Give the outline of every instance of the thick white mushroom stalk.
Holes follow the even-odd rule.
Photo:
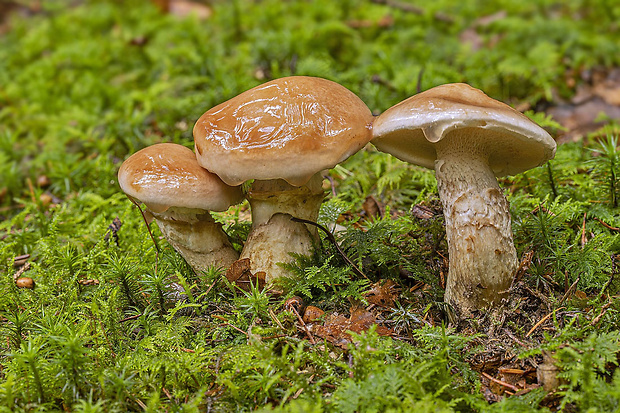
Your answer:
[[[513,242],[509,205],[500,188],[493,172],[489,165],[487,151],[473,135],[466,139],[456,139],[446,138],[436,144],[437,158],[435,162],[435,171],[440,197],[443,207],[450,261],[445,300],[465,314],[497,303],[506,297],[518,265],[517,255]],[[470,135],[476,132],[472,129],[452,133]]]
[[[520,173],[543,164],[554,156],[556,147],[555,141],[546,131],[522,114],[505,104],[489,97],[479,90],[465,84],[445,84],[415,95],[390,108],[376,118],[373,124],[373,143],[379,150],[390,153],[402,160],[435,170],[440,197],[444,211],[449,252],[449,270],[445,299],[455,310],[457,318],[464,318],[475,310],[481,310],[500,303],[508,294],[518,262],[513,243],[509,207],[495,177]]]
[[[222,224],[215,221],[209,212],[182,208],[172,208],[163,213],[151,212],[165,238],[173,247],[183,257],[196,273],[200,274],[211,267],[220,268],[227,268],[239,258],[239,254],[232,246],[227,236],[222,229]]]
[[[271,180],[258,180],[253,182],[246,196],[250,202],[252,213],[252,228],[240,257],[250,259],[252,273],[261,271],[265,272],[267,282],[285,276],[291,276],[281,263],[291,263],[294,259],[291,253],[308,256],[312,254],[313,247],[318,240],[318,235],[315,227],[293,221],[293,217],[316,222],[324,195],[321,173],[316,173],[307,184],[299,187],[293,186],[281,179]]]

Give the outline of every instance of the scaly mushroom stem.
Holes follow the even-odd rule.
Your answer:
[[[172,208],[163,213],[155,213],[151,211],[162,233],[166,239],[183,257],[193,269],[197,273],[205,271],[210,267],[218,267],[227,268],[238,259],[239,255],[232,246],[222,228],[222,224],[215,222],[210,213],[203,211],[197,213],[187,209],[177,208]]]
[[[488,163],[486,151],[478,141],[465,141],[457,139],[446,139],[436,144],[437,158],[435,169],[440,198],[443,206],[449,252],[449,269],[445,297],[445,301],[449,303],[463,315],[468,315],[473,310],[491,306],[506,297],[518,264],[512,236],[509,206]]]
[[[316,222],[324,194],[322,187],[322,177],[319,172],[313,176],[307,184],[299,187],[293,186],[281,179],[256,181],[252,185],[247,195],[252,211],[252,229],[246,242],[240,258],[250,258],[251,272],[265,271],[267,283],[276,278],[291,275],[277,263],[289,263],[293,261],[290,253],[305,255],[311,255],[313,245],[319,238],[315,227],[290,220],[294,217]]]

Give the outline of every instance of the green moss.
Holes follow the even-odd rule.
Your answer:
[[[213,15],[208,21],[162,14],[147,1],[45,1],[27,17],[12,16],[0,37],[0,411],[274,411],[530,411],[551,406],[540,389],[490,405],[483,396],[477,361],[497,340],[493,333],[505,329],[527,345],[556,351],[566,382],[560,389],[563,408],[614,410],[620,401],[617,368],[619,313],[617,271],[618,236],[616,123],[610,121],[601,144],[588,141],[561,145],[551,164],[500,181],[510,201],[518,254],[533,254],[521,281],[545,299],[535,311],[523,296],[508,320],[488,322],[487,314],[471,321],[489,336],[439,327],[449,321],[442,300],[447,252],[434,175],[368,147],[331,171],[334,189],[321,210],[320,223],[331,228],[338,221],[337,243],[367,278],[358,275],[325,237],[312,258],[299,258],[292,268],[298,277],[283,283],[288,294],[278,296],[256,289],[245,294],[224,281],[219,270],[195,275],[152,226],[159,253],[135,207],[121,194],[115,172],[128,155],[155,142],[174,142],[192,147],[192,124],[205,110],[271,78],[295,74],[319,76],[338,81],[359,95],[376,114],[420,90],[448,82],[466,82],[510,103],[526,102],[539,109],[558,96],[570,98],[576,90],[564,81],[567,72],[620,65],[620,8],[609,1],[549,1],[433,2],[417,13],[396,2],[392,6],[366,1],[239,1],[213,1]],[[324,309],[346,314],[352,305],[367,304],[368,292],[381,279],[392,279],[401,292],[395,309],[380,311],[382,326],[390,328],[394,337],[380,337],[372,329],[344,349],[319,338],[313,346],[284,301],[294,294]],[[241,246],[250,228],[239,208],[235,214],[219,214],[237,248]],[[28,276],[36,282],[35,290],[18,289],[13,281],[13,258],[30,253]],[[368,196],[385,206],[382,217],[369,217],[361,208]],[[553,133],[560,127],[542,113],[529,114]],[[436,215],[420,218],[410,208],[422,202]],[[484,47],[477,48],[459,37],[472,29]],[[548,312],[555,314],[545,325],[525,334]],[[516,357],[525,347],[504,345],[503,351]],[[49,186],[37,186],[40,175],[49,177]],[[123,225],[113,231],[109,226],[117,216]],[[572,283],[580,294],[563,296]],[[537,358],[536,352],[524,352],[522,360]],[[496,18],[484,24],[478,19],[496,13]]]

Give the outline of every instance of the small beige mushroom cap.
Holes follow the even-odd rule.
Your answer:
[[[371,139],[372,114],[366,105],[354,94],[343,86],[325,79],[301,76],[293,76],[273,80],[249,90],[209,110],[198,119],[193,130],[197,157],[201,166],[216,174],[229,185],[238,185],[250,179],[266,180],[282,179],[295,186],[304,185],[316,172],[333,167],[365,146]]]
[[[170,143],[160,143],[145,148],[130,156],[120,167],[118,177],[121,188],[127,195],[142,202],[153,212],[160,213],[165,211],[172,207],[178,208],[197,209],[208,211],[225,211],[232,205],[240,202],[243,198],[241,188],[228,186],[215,175],[206,170],[199,165],[192,150],[181,145]]]
[[[524,115],[507,105],[489,97],[481,91],[466,84],[458,83],[439,86],[413,96],[387,110],[376,118],[373,125],[373,144],[380,150],[391,154],[404,161],[432,169],[434,169],[437,156],[434,144],[451,136],[453,131],[466,128],[475,128],[480,138],[476,145],[483,145],[488,156],[489,164],[496,176],[513,175],[541,165],[555,156],[556,144],[552,137],[543,129]]]

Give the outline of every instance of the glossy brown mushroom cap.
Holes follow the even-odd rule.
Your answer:
[[[552,137],[543,129],[524,115],[505,104],[489,97],[481,91],[465,84],[448,84],[433,88],[411,97],[387,110],[375,119],[373,126],[373,144],[380,150],[391,154],[402,160],[425,167],[433,169],[437,158],[435,143],[447,139],[459,139],[474,135],[478,137],[476,144],[484,147],[492,170],[496,176],[516,174],[540,165],[555,156],[556,144]]]
[[[325,79],[300,76],[294,76],[274,80],[249,90],[211,109],[201,116],[194,128],[196,154],[200,165],[219,176],[222,180],[230,185],[238,185],[250,179],[266,180],[282,179],[295,186],[302,186],[317,172],[334,166],[359,150],[371,139],[372,114],[365,104],[354,94],[343,86]]]
[[[199,165],[193,151],[181,145],[170,143],[162,143],[150,146],[139,151],[129,157],[120,167],[118,177],[121,188],[127,195],[142,202],[153,212],[163,212],[172,207],[204,210],[209,211],[223,211],[242,200],[242,192],[240,188],[228,186],[215,175],[206,170]]]

